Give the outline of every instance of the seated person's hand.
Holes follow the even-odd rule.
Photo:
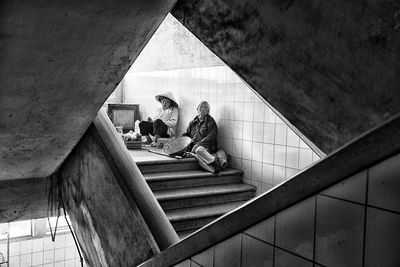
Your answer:
[[[148,117],[147,121],[149,122],[153,122],[153,119],[150,117]]]

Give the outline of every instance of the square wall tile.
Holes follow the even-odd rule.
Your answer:
[[[276,165],[285,166],[286,164],[285,159],[286,161],[286,147],[284,146],[279,145],[275,145],[274,148],[274,164]]]
[[[33,239],[32,242],[32,252],[39,252],[43,251],[44,247],[44,242],[43,238],[39,238],[37,239]]]
[[[252,149],[252,160],[260,162],[264,161],[263,160],[263,144],[258,142],[253,142]]]
[[[236,156],[234,157],[242,158],[242,151],[243,141],[239,139],[233,139],[232,143],[233,141],[232,147],[233,153],[232,155]]]
[[[191,260],[199,264],[204,267],[213,267],[214,251],[214,247],[212,247],[208,249],[194,256],[193,256]]]
[[[36,252],[31,254],[32,256],[32,266],[38,265],[42,265],[44,263],[43,256],[43,252]]]
[[[270,144],[263,144],[263,160],[261,160],[265,163],[273,164],[274,162],[274,145]]]
[[[262,183],[261,186],[261,193],[262,193],[266,192],[270,190],[274,187],[273,184],[268,184]]]
[[[234,103],[233,112],[233,120],[238,121],[242,121],[244,118],[244,103],[242,102],[236,102]]]
[[[263,122],[264,120],[264,103],[255,103],[254,106],[254,121],[257,122]]]
[[[275,143],[281,145],[286,145],[287,130],[287,126],[285,125],[276,124],[275,127]]]
[[[286,149],[286,167],[295,168],[297,169],[298,168],[299,156],[299,148],[291,147],[288,146]]]
[[[285,168],[285,176],[286,180],[290,178],[298,172],[298,170],[296,169],[289,168]]]
[[[234,118],[234,109],[235,111],[234,104],[231,102],[226,102],[225,105],[225,111],[224,115],[226,120],[233,120]]]
[[[242,235],[242,249],[241,262],[241,266],[246,267],[244,266],[264,267],[273,266],[273,246],[258,240],[250,236],[246,235]]]
[[[298,136],[294,131],[289,128],[287,130],[287,144],[288,146],[299,147],[299,142],[300,138]]]
[[[367,211],[366,236],[365,255],[365,266],[400,266],[400,216],[399,214],[372,208],[368,208]]]
[[[270,123],[274,124],[275,122],[276,114],[266,105],[264,105],[264,122],[269,123]]]
[[[10,256],[9,261],[10,259],[10,267],[20,267],[20,260],[21,262],[20,256]]]
[[[400,154],[399,154],[378,164],[375,166],[370,168],[369,174],[368,197],[368,204],[371,205],[395,211],[400,213]]]
[[[309,149],[300,148],[299,151],[299,169],[301,170],[312,164],[312,151],[313,150]]]
[[[363,171],[359,173],[352,176],[321,192],[321,194],[338,198],[352,201],[357,202],[361,204],[365,204],[366,191],[367,177],[367,171]]]
[[[272,184],[276,185],[282,183],[284,181],[285,181],[286,176],[285,175],[285,167],[278,166],[274,165],[273,167],[273,171],[274,175],[273,180],[274,183]]]
[[[263,163],[262,175],[262,179],[261,182],[267,184],[273,185],[273,165],[265,163]]]
[[[253,141],[259,142],[263,142],[263,129],[264,131],[263,123],[254,122],[253,125]]]
[[[251,160],[252,154],[252,143],[253,145],[252,141],[243,140],[242,147],[242,155],[243,159]]]
[[[244,101],[247,102],[254,102],[255,95],[253,91],[247,87],[248,86],[244,84],[242,85],[244,89]]]
[[[317,209],[315,257],[315,261],[323,265],[330,266],[362,266],[363,244],[364,216],[364,207],[360,205],[323,196],[317,196]]]
[[[27,254],[32,252],[32,240],[23,240],[25,241],[21,241],[20,244],[21,254]]]
[[[285,249],[291,252],[309,259],[313,261],[314,231],[315,201],[315,197],[311,197],[281,212],[276,215],[276,238],[275,245]]]
[[[235,102],[245,101],[244,100],[244,91],[242,86],[239,82],[238,84],[234,84],[236,85],[235,90]]]
[[[239,234],[220,243],[215,246],[214,255],[214,267],[236,267],[234,266],[240,267],[241,255],[241,234]]]
[[[288,267],[292,266],[299,267],[313,267],[313,263],[295,255],[287,252],[278,248],[275,248],[275,267]]]
[[[251,179],[258,182],[261,182],[262,170],[262,162],[252,161],[252,175]]]
[[[10,242],[9,246],[9,250],[10,256],[14,256],[22,254],[21,253],[20,247],[20,242]]]
[[[233,138],[238,139],[243,139],[243,121],[234,121],[233,124]]]
[[[246,121],[253,121],[253,115],[254,103],[250,103],[246,102],[244,104],[244,118],[242,118]]]
[[[25,254],[21,255],[20,260],[20,266],[23,267],[21,266],[27,267],[32,265],[32,254],[28,253],[30,254]]]
[[[263,141],[263,142],[272,144],[274,143],[275,133],[275,125],[270,123],[265,123],[264,125],[264,129],[263,136],[264,134]]]
[[[244,231],[245,234],[249,235],[274,245],[274,231],[275,217],[271,217],[251,227]]]
[[[244,121],[243,124],[243,140],[252,140],[253,136],[253,127],[252,122],[250,122]]]

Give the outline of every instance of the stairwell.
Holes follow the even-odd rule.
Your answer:
[[[154,194],[178,234],[181,238],[200,228],[229,211],[236,208],[255,196],[256,187],[243,183],[242,178],[243,173],[242,170],[228,168],[216,175],[200,169],[196,160],[192,158],[180,159],[171,159],[165,160],[151,160],[136,162],[139,168]]]

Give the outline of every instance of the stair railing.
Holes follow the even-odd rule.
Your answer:
[[[118,169],[120,176],[128,190],[122,190],[129,193],[128,200],[129,201],[133,200],[139,209],[143,217],[160,249],[160,251],[179,241],[179,238],[168,219],[161,207],[155,198],[154,195],[144,179],[143,176],[125,146],[110,120],[107,116],[104,111],[100,110],[93,122],[94,125],[104,145]]]
[[[368,132],[317,162],[288,180],[214,221],[140,265],[140,267],[163,267],[172,266],[193,256],[216,244],[229,238],[291,206],[345,179],[350,176],[400,152],[400,114]]]

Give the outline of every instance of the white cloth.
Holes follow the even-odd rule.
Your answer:
[[[174,107],[172,107],[165,110],[161,108],[157,109],[154,115],[153,120],[160,119],[166,124],[168,128],[167,132],[170,136],[171,137],[175,136],[175,131],[176,125],[178,120],[179,112],[178,108]]]
[[[195,152],[206,164],[210,164],[215,161],[215,157],[206,150],[203,146],[199,146],[195,151]]]

